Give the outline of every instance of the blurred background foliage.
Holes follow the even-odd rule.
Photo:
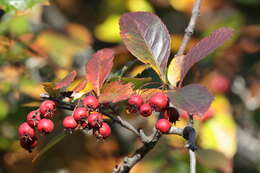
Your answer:
[[[120,41],[118,20],[123,13],[134,11],[147,11],[156,13],[163,21],[169,30],[172,38],[172,58],[179,47],[185,28],[188,23],[194,0],[70,0],[56,0],[52,1],[40,0],[0,0],[0,124],[0,173],[5,172],[16,173],[21,171],[28,173],[81,173],[90,171],[94,173],[101,173],[110,172],[115,164],[125,155],[129,154],[140,144],[132,134],[117,126],[113,126],[113,136],[104,141],[97,141],[95,138],[82,133],[67,136],[34,163],[31,162],[32,158],[53,138],[62,132],[60,119],[71,112],[60,111],[60,116],[57,116],[55,133],[47,137],[41,137],[40,146],[31,155],[20,148],[17,135],[17,125],[24,121],[27,113],[39,105],[40,101],[39,94],[45,92],[41,83],[59,80],[75,68],[83,78],[85,72],[84,65],[96,50],[107,47],[113,48],[116,53],[113,70],[115,75],[125,64],[134,59]],[[217,28],[223,26],[235,28],[235,36],[230,41],[193,68],[185,79],[185,83],[201,83],[214,93],[215,99],[210,109],[203,118],[195,117],[195,124],[198,134],[198,144],[200,148],[197,153],[199,173],[215,173],[219,172],[228,173],[234,172],[239,173],[243,172],[254,173],[260,172],[260,60],[260,22],[259,17],[260,0],[202,0],[201,15],[197,24],[195,33],[188,46],[188,50],[201,38],[208,35]],[[165,136],[154,150],[145,157],[143,161],[134,168],[132,172],[158,172],[162,173],[177,172],[188,172],[189,164],[187,152],[184,147],[185,141],[177,136]],[[150,76],[154,81],[158,80],[157,75],[141,63],[136,63],[127,73],[127,77],[145,77]],[[133,124],[147,129],[154,125],[155,119],[151,117],[145,120],[135,115],[123,115]],[[187,116],[182,112],[182,119],[176,123],[176,127],[184,127]]]

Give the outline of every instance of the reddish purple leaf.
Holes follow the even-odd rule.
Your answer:
[[[70,73],[64,78],[60,81],[56,83],[54,89],[59,89],[67,86],[72,83],[75,78],[77,74],[77,72],[75,71],[73,71]]]
[[[203,38],[203,39],[192,48],[185,56],[183,60],[183,65],[181,75],[182,73],[181,81],[182,81],[189,70],[193,65],[208,55],[221,45],[231,37],[233,33],[233,29],[223,27],[216,30],[208,37]]]
[[[92,83],[98,95],[100,94],[100,89],[111,71],[113,64],[114,55],[114,51],[111,49],[105,48],[107,49],[103,49],[96,52],[86,65],[86,77],[88,82]]]
[[[198,84],[190,84],[192,85],[188,85],[182,88],[176,89],[178,90],[168,92],[168,95],[172,104],[178,108],[179,108],[190,113],[203,116],[205,112],[206,113],[212,102],[214,98],[212,94],[204,87]]]
[[[123,84],[119,81],[113,81],[115,82],[110,82],[110,83],[106,85],[101,94],[99,98],[99,102],[103,103],[107,102],[111,102],[116,103],[116,102],[128,99],[133,93],[134,92],[132,86],[134,85],[131,83]]]
[[[163,80],[165,80],[165,74],[168,58],[170,54],[170,43],[171,39],[167,29],[160,19],[160,18],[152,13],[146,12],[130,12],[132,13],[127,13],[122,16],[120,20],[120,34],[123,41],[129,51],[143,63],[150,64],[153,69],[158,73]]]

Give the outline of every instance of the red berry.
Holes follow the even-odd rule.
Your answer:
[[[31,111],[27,116],[27,123],[32,127],[36,127],[37,126],[39,121],[41,120],[40,113],[38,110],[33,110],[35,111]]]
[[[52,121],[49,119],[41,119],[39,122],[37,127],[39,131],[45,134],[48,134],[52,132],[54,128],[54,125],[53,121]]]
[[[83,105],[92,110],[94,110],[98,108],[99,104],[98,99],[94,96],[90,96],[92,95],[88,96],[87,95],[84,99],[83,97]]]
[[[67,129],[73,129],[77,127],[77,123],[73,117],[72,116],[68,116],[64,118],[63,121],[63,127]]]
[[[169,120],[165,119],[161,119],[157,121],[156,125],[156,129],[163,133],[166,133],[170,130],[171,126],[171,122],[170,124]]]
[[[111,129],[109,125],[107,123],[103,122],[101,127],[100,127],[98,131],[99,133],[102,137],[102,138],[106,138],[111,135]]]
[[[83,107],[79,107],[75,109],[73,113],[73,118],[77,121],[81,121],[87,118],[88,114],[87,109]]]
[[[168,107],[164,112],[163,114],[165,119],[168,119],[169,121],[174,123],[179,120],[179,115],[180,117],[178,110],[176,108],[172,107]]]
[[[30,126],[27,122],[25,122],[21,124],[18,129],[19,136],[23,138],[24,137],[33,138],[35,135],[35,130],[31,127]]]
[[[166,95],[163,93],[157,93],[155,94],[150,98],[149,103],[154,109],[158,111],[162,110],[166,108],[168,104],[168,99],[167,95]]]
[[[50,100],[45,100],[45,101],[41,103],[40,107],[40,111],[44,118],[45,117],[49,118],[53,117],[54,114],[56,109],[56,105],[54,101]]]
[[[36,137],[34,137],[30,140],[26,139],[21,138],[23,139],[20,139],[20,144],[22,147],[30,152],[32,151],[32,149],[36,147],[38,142]]]
[[[132,95],[128,100],[128,104],[132,106],[136,106],[134,107],[139,108],[143,103],[143,98],[139,95]]]
[[[151,115],[152,113],[152,107],[148,104],[145,104],[141,105],[141,106],[139,110],[141,115],[145,117],[147,117]]]
[[[88,125],[91,127],[96,128],[100,128],[102,124],[102,115],[100,113],[94,112],[96,113],[92,113],[88,116],[87,121],[88,119]]]

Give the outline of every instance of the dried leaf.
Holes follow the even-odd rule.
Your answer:
[[[172,104],[178,108],[179,108],[190,113],[202,116],[202,115],[206,113],[214,97],[213,96],[206,88],[200,85],[196,84],[190,84],[192,85],[188,85],[182,88],[180,88],[174,91],[170,91],[169,90],[168,95]]]
[[[160,18],[152,13],[146,12],[130,12],[132,13],[127,13],[122,16],[120,20],[120,34],[123,41],[129,51],[136,57],[145,64],[149,64],[159,75],[163,81],[166,81],[165,74],[168,58],[170,54],[170,44],[171,40],[167,29],[160,19]]]
[[[75,71],[73,71],[70,73],[60,81],[56,83],[54,89],[59,89],[61,88],[66,87],[72,83],[75,78],[77,74],[77,72]]]
[[[128,99],[133,93],[134,92],[132,88],[133,83],[121,84],[123,83],[119,81],[115,81],[108,84],[107,85],[103,90],[99,98],[99,100],[101,103],[110,102],[116,103],[116,102]]]
[[[90,59],[86,65],[86,78],[88,82],[92,83],[98,95],[100,94],[100,89],[111,71],[113,63],[114,55],[114,53],[112,49],[110,49],[106,48],[106,49],[99,50],[99,51],[95,53],[91,59]]]

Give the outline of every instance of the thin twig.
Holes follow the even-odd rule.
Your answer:
[[[190,164],[190,173],[196,173],[196,157],[195,152],[190,149],[189,150]]]
[[[177,56],[184,54],[186,48],[189,41],[191,37],[194,32],[195,24],[196,26],[197,19],[199,15],[199,11],[201,2],[201,0],[196,0],[194,3],[192,11],[192,15],[189,22],[188,26],[185,30],[185,34],[178,51],[176,55]]]

